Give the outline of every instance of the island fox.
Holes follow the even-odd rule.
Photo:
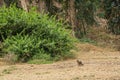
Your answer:
[[[85,64],[81,63],[83,62],[77,59],[76,61],[78,65],[79,66],[83,66]]]

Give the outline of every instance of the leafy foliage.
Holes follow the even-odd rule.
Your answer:
[[[80,41],[80,42],[85,43],[90,43],[96,45],[96,43],[93,39],[92,41],[90,38],[83,37],[85,38],[81,38]]]
[[[75,6],[78,11],[77,12],[77,16],[78,20],[83,21],[84,21],[89,25],[93,25],[95,21],[94,18],[94,13],[96,9],[96,7],[94,3],[96,2],[93,0],[76,0],[75,4],[77,5]]]
[[[104,10],[105,8],[106,19],[108,19],[108,28],[112,33],[116,34],[120,34],[120,0],[104,0]]]
[[[94,0],[75,0],[75,7],[76,11],[77,23],[78,27],[77,25],[78,31],[76,31],[76,33],[79,37],[77,38],[81,38],[84,37],[87,33],[87,31],[88,27],[92,25],[96,22],[94,18],[95,15],[94,14],[96,10],[96,4],[95,6],[96,1]]]
[[[75,37],[80,38],[81,38],[87,33],[86,29],[89,28],[87,27],[92,25],[97,22],[95,21],[94,17],[94,14],[96,10],[96,7],[99,7],[95,5],[98,4],[99,1],[93,0],[75,0],[75,6],[72,7],[75,7],[76,14],[75,15],[77,19],[76,18],[76,22],[77,26],[76,24],[77,30],[75,31],[75,35],[78,35]],[[54,6],[54,2],[53,4],[52,1],[49,0],[49,2],[45,1],[50,4],[46,6],[50,6],[48,8],[48,10],[51,15],[56,15],[60,20],[61,18],[65,21],[63,22],[67,22],[64,24],[68,24],[71,25],[72,21],[71,23],[69,10],[70,8],[70,0],[53,0],[55,1],[59,4],[62,5],[62,8],[57,8],[59,7]],[[66,28],[70,28],[69,26]]]
[[[58,60],[65,57],[65,58],[71,54],[70,52],[69,52],[73,45],[73,41],[70,36],[69,33],[70,31],[67,30],[62,27],[66,25],[63,25],[61,22],[57,21],[56,21],[55,17],[48,17],[48,15],[46,14],[39,14],[32,9],[29,13],[15,7],[16,6],[11,6],[8,8],[4,7],[0,9],[0,29],[1,33],[0,37],[1,36],[5,37],[3,39],[4,43],[3,44],[3,51],[9,53],[14,53],[19,58],[16,60],[21,61],[27,61],[31,59],[40,59],[51,60],[55,60],[57,56],[57,58]]]

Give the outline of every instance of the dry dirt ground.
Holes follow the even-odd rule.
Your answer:
[[[76,59],[63,61],[58,62],[51,64],[43,64],[39,65],[29,64],[25,64],[7,65],[3,65],[1,61],[0,66],[0,80],[120,80],[120,52],[116,51],[109,50],[105,49],[98,48],[94,46],[83,46],[79,46],[80,49],[82,47],[82,50],[77,52],[76,51],[77,57],[77,59],[81,60],[84,64],[83,66],[78,66],[76,62]]]

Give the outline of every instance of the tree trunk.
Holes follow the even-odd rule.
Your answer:
[[[52,0],[54,6],[60,9],[62,8],[62,3],[61,5],[58,1],[57,3],[56,0]]]
[[[22,8],[26,11],[28,12],[28,5],[27,7],[28,3],[28,0],[20,0]]]
[[[77,37],[75,34],[77,30],[77,21],[76,23],[77,19],[76,21],[76,15],[75,4],[75,0],[69,0],[69,6],[68,10],[70,12],[68,12],[70,17],[70,21],[72,26],[73,33],[71,34],[75,37]]]
[[[38,0],[38,4],[39,12],[47,12],[46,1],[44,0]]]
[[[2,7],[4,3],[4,0],[0,0],[0,7]]]
[[[35,0],[32,1],[32,6],[37,6],[37,1]]]

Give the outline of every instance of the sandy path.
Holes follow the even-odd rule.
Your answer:
[[[76,61],[76,59],[72,60],[65,61],[53,63],[54,64],[46,64],[38,65],[26,64],[8,65],[0,65],[0,80],[120,80],[120,52],[102,52],[90,51],[89,53],[87,52],[83,53],[78,56],[79,59],[83,61],[84,65],[85,66],[78,67]]]

